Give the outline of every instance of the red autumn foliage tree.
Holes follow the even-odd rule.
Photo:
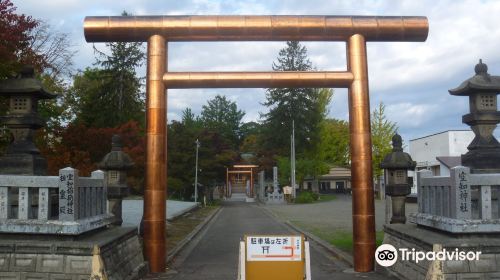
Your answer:
[[[145,139],[143,130],[136,121],[130,121],[115,128],[90,128],[80,124],[71,124],[57,131],[55,135],[50,136],[50,139],[45,138],[45,143],[39,145],[42,155],[46,157],[48,162],[48,171],[49,175],[57,175],[60,169],[70,166],[79,170],[80,176],[89,176],[91,172],[97,169],[97,165],[102,159],[111,149],[111,139],[114,133],[121,136],[123,144],[123,151],[131,157],[136,165],[128,172],[129,184],[135,192],[141,192],[143,183],[145,160]]]
[[[15,14],[16,8],[9,0],[0,0],[0,79],[8,76],[18,69],[21,63],[27,63],[27,62],[35,64],[43,60],[30,48],[30,44],[32,37],[31,32],[38,26],[39,22],[31,17],[23,14]]]

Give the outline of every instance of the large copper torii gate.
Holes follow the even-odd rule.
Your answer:
[[[428,34],[428,23],[426,17],[319,16],[146,16],[120,17],[85,17],[84,31],[87,42],[147,42],[147,86],[146,90],[147,124],[146,184],[144,202],[144,250],[152,272],[164,271],[166,255],[165,240],[166,159],[166,88],[234,88],[321,87],[340,87],[349,89],[350,146],[352,167],[354,262],[356,272],[371,272],[374,267],[375,234],[374,204],[372,179],[370,121],[366,48],[366,41],[425,41]],[[288,40],[307,41],[344,41],[347,45],[347,71],[298,72],[167,72],[167,41],[284,41]]]

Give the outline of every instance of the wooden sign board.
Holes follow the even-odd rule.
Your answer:
[[[242,246],[243,255],[240,257],[242,262],[244,279],[247,280],[293,280],[291,279],[303,280],[305,275],[306,265],[305,243],[302,235],[249,235],[244,238]]]

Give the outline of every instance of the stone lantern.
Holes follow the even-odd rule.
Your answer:
[[[462,165],[469,167],[473,173],[495,173],[500,172],[500,145],[496,138],[493,136],[493,132],[500,120],[500,113],[497,109],[497,95],[500,91],[500,76],[492,76],[487,73],[488,67],[480,60],[474,69],[476,74],[462,83],[459,87],[449,90],[450,95],[463,96],[469,96],[469,101],[470,113],[462,116],[462,122],[470,126],[475,134],[475,137],[468,147],[468,152],[461,156]]]
[[[386,189],[386,194],[391,196],[392,204],[392,215],[390,223],[400,223],[404,224],[406,222],[405,209],[405,201],[406,197],[411,191],[411,187],[408,181],[408,169],[415,169],[416,163],[408,153],[403,152],[402,145],[402,137],[396,133],[392,138],[393,151],[386,156],[380,165],[381,168],[384,169]]]
[[[108,212],[113,214],[115,217],[114,225],[120,225],[123,223],[122,214],[122,199],[129,194],[129,190],[126,179],[127,175],[126,173],[134,164],[129,155],[122,151],[122,143],[120,135],[113,135],[112,140],[112,148],[110,153],[106,154],[102,160],[98,165],[99,168],[106,171],[106,176],[108,192],[107,194],[108,200]]]
[[[7,114],[1,118],[2,123],[6,125],[9,129],[12,135],[12,140],[5,153],[0,159],[0,174],[37,175],[46,175],[47,169],[47,164],[46,159],[41,156],[39,151],[33,143],[33,138],[36,130],[44,126],[44,122],[38,114],[38,101],[41,99],[55,99],[57,95],[44,89],[40,81],[35,78],[34,68],[31,66],[25,66],[15,78],[4,80],[0,82],[0,96],[9,97],[8,103],[9,105]]]

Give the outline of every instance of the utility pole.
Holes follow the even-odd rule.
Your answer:
[[[196,145],[196,156],[195,179],[195,194],[194,198],[195,202],[197,202],[198,192],[198,175],[197,177],[198,169],[198,150],[200,146],[200,143],[198,139],[195,141]]]
[[[291,145],[291,177],[292,193],[292,197],[295,198],[296,196],[296,188],[295,183],[296,185],[295,179],[296,181],[295,170],[295,141],[294,124],[294,120],[292,120],[292,126]]]

